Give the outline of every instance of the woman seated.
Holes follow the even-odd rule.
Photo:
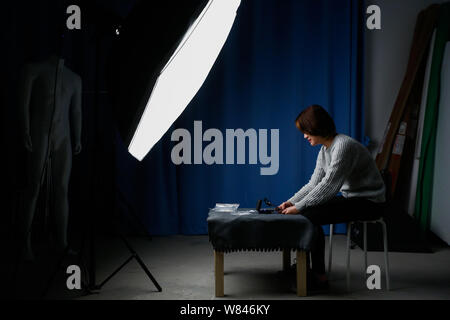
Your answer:
[[[318,156],[315,169],[309,182],[292,197],[277,208],[283,214],[301,214],[308,218],[316,227],[317,237],[311,252],[311,264],[314,284],[324,287],[328,285],[325,269],[325,240],[322,225],[342,223],[360,220],[374,220],[381,216],[385,199],[385,186],[381,175],[372,157],[367,148],[349,136],[336,133],[336,128],[333,120],[324,108],[314,104],[299,114],[296,120],[296,126],[312,146],[323,145]]]

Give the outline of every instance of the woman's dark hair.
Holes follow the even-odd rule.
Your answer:
[[[314,136],[320,136],[326,138],[331,138],[337,136],[335,124],[333,120],[326,110],[322,107],[318,105],[312,105],[300,113],[295,122],[297,127],[301,132]]]

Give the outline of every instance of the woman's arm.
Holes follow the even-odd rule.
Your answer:
[[[313,190],[316,185],[319,184],[325,175],[325,173],[322,162],[323,152],[323,147],[320,151],[316,161],[316,166],[312,176],[311,177],[309,182],[304,186],[292,197],[288,200],[286,201],[293,204],[297,203],[302,200],[305,196],[307,196],[310,191]]]
[[[337,195],[350,172],[351,172],[354,162],[352,153],[348,144],[337,144],[333,152],[331,162],[323,179],[301,200],[294,204],[296,209],[300,211],[308,207],[319,205],[329,200]]]

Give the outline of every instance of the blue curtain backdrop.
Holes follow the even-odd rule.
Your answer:
[[[266,197],[277,204],[288,199],[308,181],[314,169],[319,147],[311,147],[296,128],[294,121],[299,112],[311,104],[322,104],[335,120],[339,132],[349,135],[361,141],[363,137],[362,72],[362,1],[337,0],[243,0],[234,26],[223,50],[201,90],[173,126],[141,163],[134,160],[120,143],[117,149],[117,185],[150,233],[154,235],[185,234],[206,234],[208,208],[214,207],[215,203],[240,203],[241,207],[254,208],[258,199]],[[194,121],[203,121],[203,132],[210,128],[217,128],[225,135],[226,129],[280,129],[279,172],[273,176],[260,176],[261,165],[187,165],[175,166],[171,160],[171,149],[177,144],[171,141],[171,133],[178,128],[186,128],[194,136]],[[337,232],[345,232],[345,226],[338,226]]]

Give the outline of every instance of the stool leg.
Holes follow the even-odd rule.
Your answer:
[[[363,222],[363,228],[364,246],[364,250],[365,268],[365,273],[367,270],[368,265],[367,252],[367,222]]]
[[[296,252],[297,260],[296,280],[297,282],[297,296],[302,297],[306,297],[307,295],[307,272],[306,263],[307,265],[306,252],[304,251],[298,251]]]
[[[350,292],[350,261],[351,247],[350,249],[351,243],[351,232],[352,222],[349,222],[347,228],[347,264],[346,277],[347,287],[347,291]]]
[[[328,267],[328,279],[331,280],[332,261],[332,243],[334,230],[334,226],[332,223],[330,226],[329,243],[329,250]]]
[[[385,263],[386,283],[386,287],[389,292],[390,288],[389,269],[388,246],[387,235],[387,229],[386,224],[383,220],[379,221],[381,222],[383,229],[383,235],[384,249]]]
[[[215,267],[215,293],[216,297],[224,297],[224,256],[223,252],[220,252],[214,251]]]

